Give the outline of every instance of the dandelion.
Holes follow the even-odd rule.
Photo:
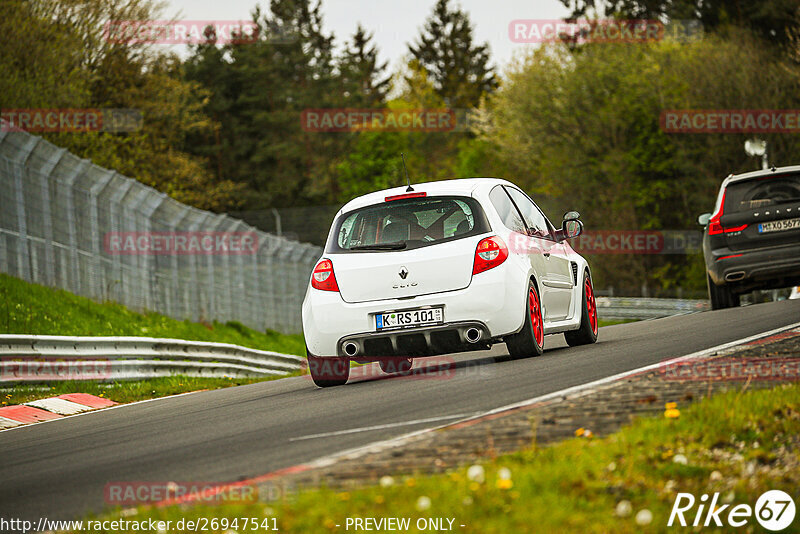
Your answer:
[[[640,526],[645,526],[650,524],[653,519],[653,515],[651,511],[647,509],[642,509],[636,514],[635,519],[636,524]]]
[[[682,454],[676,454],[673,458],[673,462],[679,464],[683,465],[687,465],[688,461],[686,456]]]
[[[467,471],[467,478],[471,481],[481,484],[485,481],[485,471],[482,465],[475,464],[469,467]]]
[[[478,491],[480,488],[480,484],[477,482],[473,482],[469,485],[469,489],[472,491]]]
[[[385,498],[381,495],[377,495],[376,497],[375,495],[374,502],[377,504],[382,504],[385,502]]]
[[[503,467],[498,470],[498,479],[496,483],[496,487],[502,490],[506,490],[510,489],[513,485],[511,478],[511,470],[505,467]]]
[[[674,419],[680,417],[680,412],[677,408],[677,403],[673,402],[669,402],[665,404],[665,408],[664,417]]]
[[[616,462],[611,461],[606,467],[606,470],[610,472],[611,472],[615,471],[617,467]]]
[[[632,504],[627,500],[623,500],[618,502],[615,509],[615,514],[619,517],[628,517],[632,512]]]
[[[472,505],[474,501],[473,500],[471,496],[465,496],[462,500],[462,505],[467,506],[468,506]]]
[[[410,478],[406,479],[405,483],[407,487],[415,487],[416,483],[415,479],[413,478]]]
[[[379,482],[380,486],[385,488],[393,486],[395,482],[393,478],[393,477],[387,475],[382,477],[381,477]]]
[[[720,471],[716,470],[714,470],[710,475],[710,481],[718,481],[722,479],[723,477]]]
[[[421,496],[417,499],[415,507],[419,511],[423,511],[428,510],[431,506],[431,501],[429,497],[425,496]]]
[[[347,492],[342,492],[337,495],[340,501],[348,501],[350,498],[350,494]]]
[[[668,449],[667,451],[662,452],[661,457],[661,458],[665,460],[668,459],[674,455],[674,453],[672,449]]]

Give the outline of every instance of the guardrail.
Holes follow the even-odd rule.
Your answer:
[[[645,320],[692,313],[709,309],[709,302],[705,300],[659,298],[624,297],[596,297],[598,315],[600,319],[613,320]]]
[[[284,376],[304,366],[305,357],[252,349],[230,344],[141,337],[74,337],[6,334],[0,336],[0,383],[37,382],[65,380],[120,380],[141,379],[180,374],[189,376],[242,378],[247,377]]]

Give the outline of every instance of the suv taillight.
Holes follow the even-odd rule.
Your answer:
[[[327,259],[323,259],[315,267],[312,274],[311,284],[313,288],[325,291],[334,291],[338,292],[339,290],[333,269],[332,262]]]
[[[474,259],[473,275],[480,273],[493,268],[503,263],[508,257],[508,248],[500,237],[493,236],[482,239],[477,246]]]
[[[735,227],[727,228],[723,227],[720,220],[724,211],[725,197],[725,193],[724,191],[720,206],[719,211],[711,216],[708,223],[708,235],[717,235],[723,233],[727,233],[741,231],[747,228],[749,224],[745,224]]]

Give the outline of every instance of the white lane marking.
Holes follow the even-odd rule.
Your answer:
[[[341,435],[398,427],[453,419],[464,418],[480,414],[456,414],[452,415],[422,419],[378,425],[323,433],[302,436],[289,439],[289,442]]]
[[[354,459],[369,453],[374,453],[399,446],[412,440],[421,435],[448,427],[502,412],[539,403],[559,397],[577,393],[587,390],[621,379],[653,370],[668,364],[700,358],[739,345],[774,335],[778,333],[800,327],[800,322],[798,322],[734,341],[726,343],[683,356],[635,369],[608,377],[504,406],[475,415],[467,417],[461,420],[411,432],[397,437],[375,442],[362,446],[332,454],[304,464],[309,468],[317,468],[326,467],[344,459]]]

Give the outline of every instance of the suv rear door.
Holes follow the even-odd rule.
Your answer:
[[[723,214],[720,218],[726,243],[732,251],[744,251],[793,243],[797,243],[800,238],[800,174],[782,174],[729,183],[725,191]]]

